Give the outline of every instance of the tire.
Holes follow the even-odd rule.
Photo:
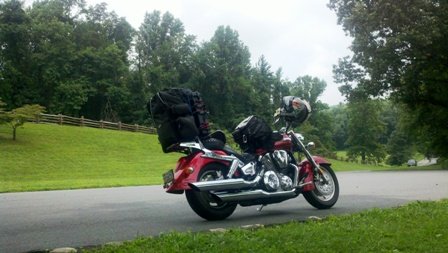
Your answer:
[[[319,180],[314,180],[315,189],[311,191],[303,192],[303,195],[309,204],[319,209],[328,209],[332,207],[337,201],[339,196],[339,186],[337,178],[335,174],[330,165],[326,164],[321,164],[320,167],[327,182],[322,182]]]
[[[185,192],[187,200],[190,206],[196,214],[205,219],[210,221],[217,220],[221,220],[225,219],[231,215],[236,208],[237,204],[235,203],[217,203],[208,192],[200,192],[192,190],[186,190]],[[228,169],[227,167],[221,164],[217,163],[213,163],[205,166],[200,172],[198,176],[197,181],[205,181],[216,180],[224,175]]]

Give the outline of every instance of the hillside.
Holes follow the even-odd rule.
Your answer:
[[[28,123],[22,128],[18,129],[17,141],[11,141],[11,130],[5,125],[0,125],[0,192],[80,188],[156,184],[162,183],[161,173],[174,166],[179,154],[164,154],[161,150],[156,135],[81,127],[61,126],[57,125]]]

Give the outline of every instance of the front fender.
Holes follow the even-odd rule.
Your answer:
[[[306,185],[305,185],[302,190],[302,191],[306,192],[307,191],[311,191],[315,189],[314,181],[314,177],[313,166],[310,161],[309,162],[306,158],[299,163],[300,168],[299,177],[300,178],[301,178],[306,174],[307,174],[306,179],[305,177],[304,183],[311,183]],[[314,161],[318,164],[326,164],[330,165],[332,164],[325,159],[325,158],[318,156],[313,156]]]
[[[314,160],[317,164],[326,164],[331,165],[331,163],[329,162],[324,158],[320,156],[312,156]],[[299,165],[302,165],[304,163],[310,163],[306,158],[302,160]]]
[[[188,184],[191,183],[196,182],[199,174],[202,168],[211,163],[221,163],[227,166],[230,164],[227,162],[209,158],[202,158],[203,152],[199,152],[194,154],[193,154],[180,158],[176,164],[176,168],[174,172],[174,179],[172,184],[166,188],[166,192],[171,193],[183,193],[183,191],[191,189]],[[220,155],[227,155],[224,151],[212,151]],[[187,171],[189,167],[193,168],[193,172],[191,173]]]

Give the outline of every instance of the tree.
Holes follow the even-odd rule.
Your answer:
[[[250,54],[248,49],[240,39],[238,33],[229,27],[219,26],[214,35],[209,42],[205,42],[199,49],[196,55],[196,62],[198,70],[194,79],[194,87],[200,91],[204,96],[204,100],[209,108],[212,121],[221,127],[231,130],[243,119],[249,115],[256,113],[255,103],[257,94],[250,80]]]
[[[13,109],[12,111],[6,112],[5,119],[8,125],[12,128],[13,132],[13,140],[16,140],[16,136],[17,128],[25,124],[28,120],[33,119],[37,116],[44,111],[45,108],[39,105],[35,104],[31,105],[25,105],[21,107]]]
[[[334,122],[333,126],[332,135],[333,142],[335,143],[335,148],[338,150],[343,150],[347,148],[347,144],[346,144],[348,137],[348,126],[347,105],[341,103],[341,104],[334,106],[332,106],[329,110],[333,123]]]
[[[448,85],[448,42],[448,2],[436,0],[398,0],[370,1],[331,0],[329,6],[338,14],[338,21],[353,39],[351,48],[353,52],[352,56],[343,58],[334,69],[336,81],[343,84],[339,89],[350,99],[369,96],[391,96],[395,101],[404,103],[411,110],[416,117],[413,127],[422,131],[438,155],[448,156],[448,128],[446,124],[448,120]]]
[[[31,61],[30,38],[29,29],[31,20],[23,8],[23,3],[18,0],[9,0],[0,2],[0,77],[0,93],[9,108],[20,106],[24,103],[33,102],[33,98],[37,97],[31,79]]]
[[[37,96],[33,102],[43,105],[52,113],[72,113],[74,109],[67,110],[68,104],[72,104],[69,96],[60,96],[60,92],[66,84],[72,81],[77,51],[73,32],[77,16],[80,13],[75,12],[75,7],[83,8],[83,3],[74,0],[70,1],[46,0],[33,2],[32,8],[28,9],[27,13],[30,19],[30,24],[31,64],[32,83]],[[64,108],[59,107],[64,104]]]
[[[348,155],[351,159],[355,159],[359,156],[361,157],[362,163],[367,163],[368,161],[381,162],[385,156],[384,146],[380,142],[380,137],[384,130],[384,123],[380,121],[381,107],[380,102],[378,101],[368,99],[366,100],[351,101],[348,105],[349,118],[348,121],[348,138],[347,142],[348,146]]]
[[[387,151],[389,155],[387,159],[387,163],[391,165],[401,165],[410,159],[412,156],[413,151],[411,139],[408,133],[401,128],[397,128],[392,134],[387,145]]]
[[[7,122],[6,113],[4,107],[6,105],[1,99],[0,97],[0,124],[3,124]]]
[[[270,69],[271,67],[263,55],[259,59],[256,65],[252,70],[252,81],[256,96],[255,97],[255,103],[256,110],[255,114],[267,120],[271,120],[274,112],[272,105],[272,92],[273,88],[274,78],[273,74]]]
[[[285,96],[290,95],[289,93],[289,89],[286,82],[282,79],[283,73],[282,75],[282,70],[280,67],[275,73],[275,75],[273,81],[273,89],[272,93],[273,107],[273,111],[280,107],[281,103],[281,99]]]
[[[76,110],[81,105],[79,113],[87,117],[95,119],[102,119],[112,121],[118,121],[124,116],[129,114],[129,107],[128,102],[130,99],[129,90],[126,84],[129,74],[129,69],[128,52],[131,46],[131,42],[134,31],[124,18],[120,18],[113,12],[108,12],[105,3],[90,7],[84,11],[85,18],[79,21],[74,30],[74,36],[78,49],[76,58],[74,64],[73,77],[62,84],[58,94],[63,98],[61,91],[68,88],[75,88],[70,95],[70,100],[72,107],[67,109]]]
[[[167,12],[162,15],[160,11],[154,11],[151,13],[146,13],[143,22],[140,26],[136,34],[135,45],[135,50],[136,54],[130,75],[127,84],[132,99],[129,104],[130,111],[128,115],[134,115],[134,120],[141,122],[145,121],[148,117],[145,105],[153,94],[165,88],[174,87],[190,86],[191,78],[195,71],[194,54],[197,48],[194,36],[186,34],[183,24],[180,20],[174,17],[171,13]]]
[[[186,84],[190,78],[193,53],[195,49],[194,36],[185,34],[185,30],[182,22],[171,14],[167,12],[162,15],[158,10],[153,12],[145,14],[144,20],[139,29],[136,40],[137,62],[137,68],[140,73],[143,84],[148,87],[153,94],[161,89],[174,86],[181,86]]]

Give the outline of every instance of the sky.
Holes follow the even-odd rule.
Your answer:
[[[240,40],[250,49],[252,66],[256,64],[262,54],[271,66],[271,70],[275,72],[278,68],[282,68],[284,78],[293,81],[300,76],[308,75],[322,79],[328,84],[326,90],[320,99],[331,106],[345,101],[338,90],[338,84],[333,83],[333,65],[337,64],[338,59],[350,54],[349,47],[352,39],[346,36],[341,26],[337,25],[337,18],[335,13],[326,6],[329,0],[85,0],[89,6],[103,2],[107,3],[109,11],[113,11],[125,18],[135,29],[139,28],[144,18],[145,13],[150,13],[155,10],[171,13],[183,23],[187,34],[195,35],[198,42],[210,40],[219,25],[229,26],[238,32]]]

